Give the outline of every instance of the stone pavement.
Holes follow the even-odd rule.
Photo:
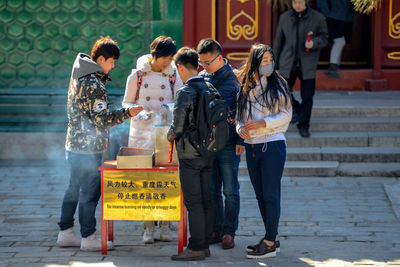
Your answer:
[[[211,247],[211,257],[204,261],[179,263],[170,260],[170,255],[177,253],[177,230],[173,242],[144,245],[141,242],[140,222],[124,221],[115,221],[115,250],[104,256],[99,252],[93,253],[82,252],[77,248],[59,248],[55,246],[58,229],[57,222],[59,218],[61,201],[68,182],[65,164],[54,166],[35,164],[25,167],[30,162],[19,162],[12,164],[2,161],[0,165],[0,266],[286,266],[400,266],[400,221],[393,209],[399,209],[398,197],[400,178],[369,177],[365,178],[343,177],[318,178],[284,177],[282,183],[282,212],[280,224],[281,252],[276,258],[261,260],[247,260],[245,250],[247,245],[258,241],[263,234],[263,226],[251,185],[247,176],[240,176],[241,190],[241,207],[239,228],[236,239],[236,248],[224,251],[218,244]],[[100,208],[98,208],[98,224],[100,220]],[[396,199],[392,207],[390,199]],[[386,192],[392,192],[392,198]],[[76,225],[75,230],[80,231]]]

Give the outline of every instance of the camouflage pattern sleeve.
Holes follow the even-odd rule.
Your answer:
[[[96,77],[94,81],[93,77],[90,81],[83,81],[81,89],[82,87],[81,109],[86,116],[89,122],[98,127],[109,127],[117,125],[123,123],[129,116],[125,110],[126,109],[115,110],[111,112],[109,110],[109,101],[107,93],[104,85],[103,85]]]

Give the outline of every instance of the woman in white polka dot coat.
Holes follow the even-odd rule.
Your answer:
[[[150,54],[140,57],[137,61],[137,68],[133,69],[127,80],[126,89],[122,106],[128,108],[137,104],[144,106],[147,111],[151,112],[151,118],[148,113],[143,115],[143,111],[131,119],[128,147],[149,148],[154,149],[154,131],[153,126],[164,123],[163,119],[167,114],[166,104],[174,103],[173,96],[176,92],[183,84],[177,73],[175,65],[172,61],[173,56],[176,52],[176,46],[172,38],[164,36],[159,36],[150,45]],[[143,243],[150,244],[154,242],[154,221],[147,221],[143,223],[144,232],[143,235]],[[171,241],[172,237],[170,233],[171,222],[167,221],[160,221],[160,241]],[[138,93],[138,85],[140,85],[140,89]]]
[[[162,117],[166,115],[167,110],[164,105],[174,102],[172,94],[176,92],[183,84],[179,77],[172,59],[176,51],[175,43],[170,37],[160,36],[155,39],[150,46],[151,54],[145,55],[141,57],[137,60],[137,68],[133,69],[127,80],[125,94],[122,106],[126,108],[130,107],[136,104],[144,106],[146,110],[152,112],[150,119],[142,113],[131,120],[128,146],[142,148],[154,148],[153,136],[153,126],[162,123]],[[137,99],[138,76],[142,78],[138,97]]]

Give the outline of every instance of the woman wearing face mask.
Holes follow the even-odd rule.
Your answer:
[[[265,235],[257,245],[249,245],[247,257],[256,259],[274,257],[280,249],[278,234],[278,228],[280,213],[281,182],[286,156],[286,150],[285,133],[291,120],[292,112],[289,89],[285,80],[275,71],[274,57],[271,47],[261,44],[255,44],[251,48],[247,61],[238,74],[238,78],[241,85],[238,97],[237,120],[236,131],[245,141],[247,166],[265,228]]]

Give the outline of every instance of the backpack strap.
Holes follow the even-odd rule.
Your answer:
[[[169,77],[169,81],[171,89],[172,96],[172,100],[174,100],[174,87],[176,80],[176,71],[174,68],[174,73],[170,76]]]
[[[190,87],[194,89],[196,92],[198,97],[196,103],[197,101],[196,118],[196,127],[199,123],[200,117],[200,112],[204,104],[203,97],[203,92],[202,88],[197,87],[197,85],[190,85]]]
[[[229,69],[225,71],[222,76],[215,85],[216,86],[214,86],[217,90],[219,87],[226,79],[231,73],[232,73],[234,72],[230,69]]]
[[[143,75],[142,71],[139,70],[136,72],[137,76],[137,86],[136,95],[135,97],[134,104],[137,104],[139,97],[140,90],[142,83]]]

